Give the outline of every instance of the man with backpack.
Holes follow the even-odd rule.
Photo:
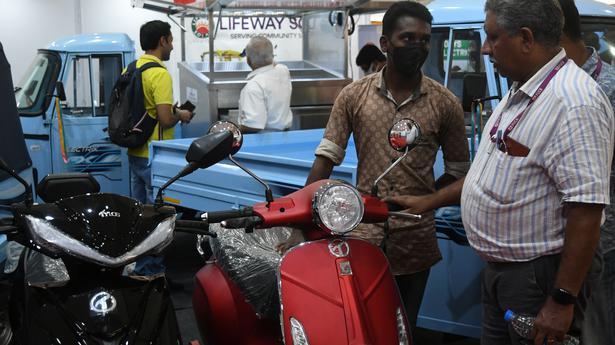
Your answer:
[[[140,146],[128,148],[129,161],[131,180],[131,196],[143,203],[154,203],[151,183],[151,168],[148,161],[149,153],[149,143],[153,140],[159,140],[174,139],[174,126],[180,121],[188,124],[194,115],[191,111],[180,109],[173,105],[172,78],[161,61],[168,61],[173,47],[173,38],[170,25],[162,21],[156,20],[145,23],[140,29],[140,40],[141,48],[146,52],[136,62],[136,68],[139,69],[150,62],[159,65],[141,70],[143,102],[148,117],[156,121],[151,134],[144,144]],[[134,271],[136,275],[151,275],[164,271],[163,258],[159,256],[142,258],[137,261]],[[141,95],[134,95],[135,99]]]
[[[141,146],[128,148],[129,162],[131,173],[131,193],[134,198],[145,203],[153,203],[153,194],[151,184],[151,169],[148,163],[149,152],[148,147],[151,140],[165,140],[174,138],[174,126],[180,121],[187,123],[192,119],[193,113],[187,110],[182,110],[173,106],[172,77],[161,62],[169,60],[170,54],[173,49],[173,39],[170,24],[158,20],[145,23],[140,29],[140,40],[141,48],[146,52],[136,62],[137,69],[150,62],[157,63],[158,67],[148,68],[142,72],[142,85],[144,106],[149,116],[157,121],[152,133],[148,140]]]

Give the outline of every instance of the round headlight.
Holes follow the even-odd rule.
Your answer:
[[[338,182],[339,183],[326,183],[316,192],[313,202],[313,209],[316,220],[320,226],[336,234],[344,234],[353,230],[362,220],[364,209],[362,199],[358,191],[352,186]]]

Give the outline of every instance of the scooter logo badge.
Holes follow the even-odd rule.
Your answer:
[[[103,291],[96,294],[90,301],[90,310],[94,312],[104,314],[108,313],[112,311],[116,308],[117,304],[116,299],[112,295],[107,292]]]
[[[121,216],[122,215],[118,212],[108,211],[107,210],[103,210],[97,214],[102,218],[113,217],[120,218]]]
[[[328,247],[331,254],[336,257],[345,257],[349,255],[350,248],[347,242],[341,239],[335,239],[331,241],[330,240]]]

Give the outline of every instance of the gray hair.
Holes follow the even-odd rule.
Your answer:
[[[564,22],[563,13],[558,1],[554,0],[487,0],[485,6],[485,12],[490,11],[495,15],[497,24],[505,30],[510,35],[517,35],[522,27],[526,27],[531,30],[537,42],[546,46],[558,46]]]
[[[273,63],[273,46],[270,40],[263,36],[256,36],[251,39],[245,49],[247,56],[254,67],[257,68],[269,65]]]

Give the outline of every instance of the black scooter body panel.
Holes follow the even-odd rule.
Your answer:
[[[114,194],[99,193],[97,194],[89,194],[63,199],[53,203],[37,205],[27,208],[23,207],[19,211],[21,217],[30,216],[47,222],[67,235],[79,241],[103,254],[113,258],[119,257],[132,249],[150,235],[159,223],[171,215],[159,213],[152,205],[143,205],[134,199]],[[42,251],[51,256],[57,257],[58,253],[49,248],[42,248]]]
[[[76,344],[99,345],[178,344],[182,343],[169,291],[163,276],[150,281],[138,280],[121,275],[122,269],[105,269],[89,264],[65,262],[72,279],[66,286],[45,288],[30,286],[22,280],[20,286],[15,286],[11,297],[12,323],[16,344]]]
[[[15,276],[10,302],[10,314],[14,344],[23,345],[56,344],[85,345],[132,345],[151,344],[155,345],[182,344],[172,301],[164,276],[146,280],[138,280],[122,274],[124,265],[137,258],[106,267],[90,258],[82,257],[46,239],[51,235],[43,227],[38,229],[39,235],[35,235],[27,222],[38,222],[36,226],[41,226],[41,222],[95,250],[99,253],[114,258],[124,255],[148,237],[161,222],[175,215],[174,208],[155,208],[150,205],[144,205],[130,198],[112,194],[98,193],[66,198],[52,203],[30,206],[20,205],[13,208],[16,223],[24,230],[22,243],[29,247],[23,253]],[[31,255],[43,255],[62,259],[70,280],[64,281],[54,276],[47,276],[40,260],[27,260]],[[49,242],[37,242],[38,236]]]

